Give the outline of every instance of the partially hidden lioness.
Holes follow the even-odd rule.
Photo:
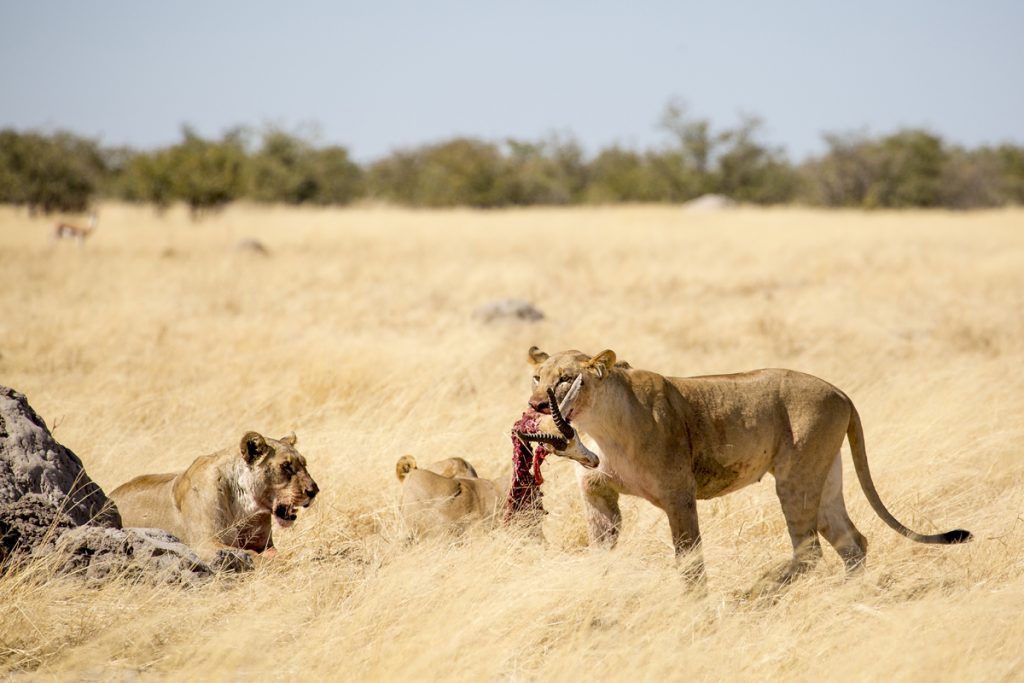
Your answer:
[[[622,523],[617,498],[622,494],[640,496],[666,512],[676,553],[697,549],[691,571],[703,580],[696,501],[724,495],[760,480],[765,473],[772,473],[794,550],[793,559],[782,568],[765,576],[761,581],[780,586],[814,565],[822,556],[818,533],[834,547],[850,571],[865,561],[867,542],[848,517],[843,498],[840,445],[848,437],[858,479],[873,509],[891,528],[917,542],[947,544],[970,540],[970,533],[962,529],[926,536],[904,527],[883,505],[870,476],[860,418],[851,400],[840,390],[819,378],[789,370],[767,369],[738,374],[683,378],[667,377],[617,362],[615,353],[609,349],[593,357],[574,350],[549,355],[532,346],[528,354],[535,388],[529,403],[538,412],[549,413],[552,394],[559,402],[579,377],[579,391],[564,417],[579,430],[569,448],[580,449],[579,436],[600,461],[596,470],[576,467],[591,543],[615,544]]]
[[[419,469],[432,472],[445,478],[479,478],[475,468],[467,461],[460,457],[454,457],[420,466],[412,455],[404,455],[396,462],[396,474],[400,482],[404,480],[411,471]]]
[[[508,487],[492,480],[479,478],[473,466],[461,458],[451,458],[419,467],[412,455],[404,455],[396,462],[396,474],[402,485],[400,509],[403,520],[411,532],[420,533],[436,530],[461,531],[475,523],[493,521],[505,500]]]
[[[230,447],[213,454],[199,457],[182,473],[141,475],[121,485],[110,494],[120,512],[125,527],[154,527],[169,531],[190,546],[205,560],[212,559],[220,550],[233,548],[271,556],[275,554],[271,521],[282,528],[290,526],[296,518],[296,507],[309,505],[320,490],[306,469],[306,459],[294,449],[297,439],[293,433],[278,440],[266,438],[255,432],[246,432],[237,447]]]

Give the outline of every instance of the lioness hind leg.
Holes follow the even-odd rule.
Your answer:
[[[819,532],[833,547],[842,559],[847,570],[851,572],[862,568],[866,558],[867,540],[856,528],[848,516],[843,496],[842,483],[842,465],[839,452],[837,453],[825,482],[819,507],[817,526]]]
[[[804,470],[787,476],[792,469],[788,468],[787,474],[775,473],[777,494],[779,498],[793,547],[793,556],[791,560],[766,572],[755,584],[750,593],[753,598],[773,595],[800,575],[812,569],[823,556],[817,529],[817,513],[820,501],[821,483],[825,476],[824,470],[820,475]],[[791,462],[799,458],[790,458]]]
[[[619,492],[613,488],[606,475],[596,470],[587,470],[578,466],[577,477],[580,488],[584,511],[588,526],[588,538],[591,545],[598,545],[611,548],[616,544],[621,528],[621,514],[618,504]]]
[[[824,490],[833,471],[836,459],[832,456],[840,450],[849,421],[848,399],[839,395],[829,394],[822,397],[821,409],[804,415],[803,419],[792,418],[793,442],[776,454],[773,470],[776,481],[776,488],[794,549],[793,560],[780,578],[787,582],[797,575],[810,569],[822,558],[822,549],[818,538],[819,524],[819,511],[822,504]],[[829,501],[834,501],[834,493]]]
[[[784,479],[776,478],[776,487],[793,547],[793,556],[790,573],[794,575],[811,569],[822,557],[822,551],[817,532],[817,513],[820,501],[820,487],[813,485],[807,486],[805,482],[795,485]]]
[[[816,531],[807,532],[805,529],[795,533],[792,525],[790,525],[790,533],[794,546],[794,555],[792,559],[781,563],[764,572],[748,593],[747,597],[753,598],[776,597],[782,588],[787,586],[803,573],[811,570],[822,556],[821,546],[818,540]]]

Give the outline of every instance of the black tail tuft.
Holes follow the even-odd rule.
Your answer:
[[[946,544],[954,544],[967,542],[972,540],[973,536],[969,531],[961,529],[956,529],[942,534],[942,542]]]

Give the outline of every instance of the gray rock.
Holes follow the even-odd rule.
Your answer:
[[[244,238],[235,243],[233,249],[235,252],[251,254],[262,256],[269,256],[270,252],[263,243],[253,238]]]
[[[489,323],[501,320],[516,320],[532,322],[541,320],[545,317],[543,313],[529,302],[523,300],[510,298],[494,301],[479,307],[473,313],[474,318],[485,323]]]
[[[168,532],[159,529],[133,528],[117,529],[87,525],[67,530],[57,538],[37,548],[33,554],[35,558],[53,557],[57,574],[78,576],[94,584],[116,577],[159,583],[178,583],[196,585],[210,578],[215,570],[200,560],[192,550]]]
[[[77,525],[41,494],[29,493],[12,503],[0,503],[0,565],[4,564],[11,558],[19,556],[28,557],[33,550]]]
[[[695,212],[708,212],[732,209],[738,206],[736,201],[724,195],[712,194],[706,194],[689,201],[684,206],[686,211]]]
[[[191,549],[164,530],[137,528],[118,529],[89,525],[78,526],[41,495],[29,493],[14,503],[0,505],[0,564],[31,560],[52,563],[53,574],[81,577],[89,584],[96,585],[117,576],[154,583],[174,583],[197,586],[218,571],[245,571],[253,568],[253,559],[244,550],[218,559],[214,566],[202,562]]]
[[[168,532],[156,529],[122,528],[121,518],[114,505],[86,473],[80,459],[71,451],[55,441],[43,421],[29,405],[23,395],[0,385],[0,566],[8,567],[20,560],[52,562],[55,574],[81,576],[89,583],[100,583],[112,577],[120,576],[152,582],[170,582],[191,585],[207,580],[216,570],[239,571],[253,568],[252,558],[243,551],[219,557],[216,568],[202,562],[191,549]]]
[[[57,442],[52,436],[45,423],[31,407],[23,394],[7,387],[0,386],[0,504],[15,503],[28,493],[40,495],[66,515],[75,525],[88,524],[117,528],[122,525],[119,513],[100,487],[90,479],[77,455]]]

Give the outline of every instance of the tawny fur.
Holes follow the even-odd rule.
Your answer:
[[[91,214],[87,225],[78,225],[67,222],[58,222],[54,226],[53,238],[55,242],[64,239],[71,239],[76,241],[80,246],[95,232],[98,224],[96,214]]]
[[[477,472],[469,462],[459,456],[423,465],[422,469],[428,470],[444,477],[449,477],[478,478]],[[403,481],[410,471],[418,469],[419,465],[412,455],[404,455],[396,462],[396,474],[399,481]]]
[[[536,409],[547,411],[549,386],[560,401],[572,381],[582,372],[584,383],[568,417],[584,442],[601,459],[598,469],[576,467],[591,543],[615,544],[621,528],[619,494],[640,496],[666,512],[676,554],[694,550],[690,571],[703,578],[696,500],[722,496],[760,480],[767,473],[772,473],[794,550],[793,560],[764,579],[769,583],[782,584],[814,565],[821,556],[819,533],[836,549],[848,569],[860,567],[866,556],[867,542],[848,517],[843,498],[840,446],[848,435],[859,481],[874,510],[887,524],[916,542],[953,543],[969,539],[969,533],[961,530],[927,536],[906,529],[884,507],[870,478],[859,416],[850,399],[839,389],[816,377],[789,370],[769,369],[737,374],[686,378],[668,377],[620,364],[610,349],[592,358],[578,351],[564,351],[550,356],[533,346],[528,355],[536,386],[529,403]]]
[[[402,484],[400,507],[402,519],[409,531],[418,535],[433,531],[460,531],[478,522],[493,523],[507,496],[508,483],[478,477],[473,466],[462,458],[451,458],[419,467],[412,456],[406,454],[396,462],[396,472]]]
[[[242,436],[240,444],[196,459],[185,471],[178,473],[142,475],[119,486],[110,495],[116,504],[126,527],[155,527],[168,531],[190,546],[204,559],[209,559],[221,548],[238,548],[256,553],[273,549],[272,519],[280,526],[289,526],[292,519],[283,519],[274,513],[280,508],[293,518],[297,506],[307,506],[318,493],[318,487],[306,469],[306,460],[294,447],[297,438],[291,434],[279,440],[265,438],[254,431]]]

